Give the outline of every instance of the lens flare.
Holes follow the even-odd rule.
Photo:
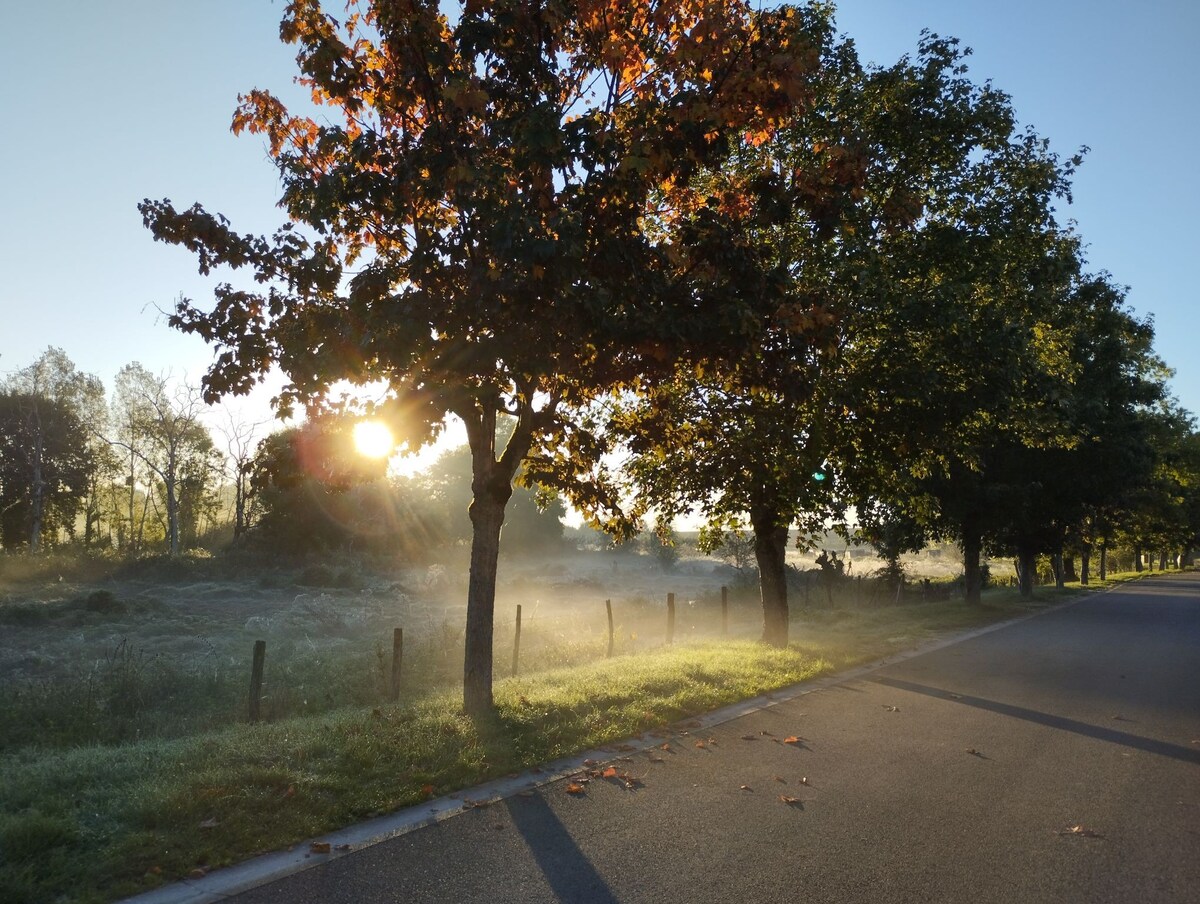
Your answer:
[[[395,448],[395,440],[389,428],[383,423],[379,421],[370,420],[360,422],[353,428],[353,438],[356,450],[365,457],[372,458],[384,458],[390,456]]]

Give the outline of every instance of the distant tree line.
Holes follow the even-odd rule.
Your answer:
[[[63,350],[53,348],[0,383],[0,547],[9,552],[71,549],[128,558],[164,554],[174,556],[199,546],[221,551],[232,544],[251,551],[297,555],[354,551],[422,558],[470,540],[464,479],[471,469],[466,448],[448,451],[424,473],[410,478],[389,477],[386,460],[366,458],[355,451],[351,438],[355,418],[326,416],[264,435],[264,425],[241,422],[229,414],[223,424],[201,399],[199,388],[179,379],[152,374],[136,362],[120,369],[109,397],[98,377],[80,373]],[[549,549],[562,542],[565,506],[559,497],[522,489],[515,498],[508,522],[511,548]]]
[[[182,300],[171,322],[219,349],[203,385],[209,398],[246,391],[273,365],[288,378],[280,405],[327,409],[342,383],[388,387],[387,400],[371,406],[413,447],[434,439],[453,415],[468,432],[471,539],[463,702],[471,714],[492,709],[493,608],[500,537],[516,486],[553,486],[592,521],[621,537],[655,514],[665,535],[673,515],[696,509],[709,521],[708,542],[745,525],[759,566],[766,642],[789,641],[784,554],[795,525],[803,536],[856,512],[858,529],[891,560],[937,536],[962,546],[967,600],[980,599],[984,554],[1015,555],[1027,593],[1038,553],[1089,560],[1117,542],[1182,550],[1198,534],[1196,426],[1168,395],[1148,321],[1133,315],[1110,276],[1089,271],[1079,235],[1057,218],[1082,155],[1064,159],[1017,121],[1007,94],[970,81],[958,42],[926,33],[914,54],[886,67],[864,66],[825,4],[758,9],[744,2],[590,0],[581,4],[352,2],[336,19],[315,0],[289,3],[281,28],[322,115],[295,114],[267,90],[243,96],[233,128],[264,136],[281,180],[286,223],[272,236],[243,235],[205,208],[144,200],[142,214],[155,239],[191,248],[204,275],[221,266],[248,272],[250,290],[219,284],[211,307]]]

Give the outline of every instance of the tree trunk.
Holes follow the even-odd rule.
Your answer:
[[[1102,582],[1107,579],[1107,547],[1106,542],[1102,542],[1100,548],[1099,577]]]
[[[472,525],[472,544],[468,591],[464,659],[464,710],[471,717],[487,717],[494,713],[493,684],[494,604],[500,537],[506,506],[512,494],[512,480],[530,447],[534,415],[529,400],[530,392],[503,454],[496,456],[497,399],[491,406],[478,404],[457,412],[464,422],[472,455],[472,501],[468,510]]]
[[[981,603],[982,581],[982,574],[980,565],[982,546],[982,537],[974,525],[966,524],[963,528],[962,544],[964,575],[965,580],[964,593],[965,601],[969,604],[977,604]]]
[[[755,553],[760,575],[760,590],[764,621],[762,642],[778,647],[786,647],[788,643],[789,623],[785,558],[788,535],[788,526],[778,524],[783,519],[775,512],[761,509],[750,513],[755,540]]]
[[[1081,553],[1080,559],[1081,561],[1079,579],[1081,586],[1088,586],[1090,579],[1090,569],[1091,549],[1090,545],[1085,545]]]
[[[1140,547],[1135,546],[1133,550],[1134,564],[1134,568],[1135,572],[1139,573],[1143,571],[1142,553]]]
[[[1159,568],[1160,572],[1167,570],[1168,564],[1168,556],[1166,550],[1161,550],[1159,557]]]
[[[1064,580],[1070,583],[1077,582],[1081,579],[1076,569],[1074,556],[1067,556],[1063,558],[1063,564]]]
[[[1032,597],[1036,574],[1036,551],[1023,547],[1018,549],[1018,581],[1021,598],[1028,599]]]
[[[473,530],[468,591],[464,658],[464,709],[470,716],[483,716],[493,712],[493,633],[495,593],[500,537],[507,498],[485,491],[476,493],[469,509]]]
[[[35,554],[41,552],[42,540],[42,527],[44,515],[44,506],[46,483],[43,473],[44,438],[41,429],[40,418],[37,425],[38,432],[35,442],[31,484],[31,501],[30,552]]]
[[[1055,552],[1052,557],[1052,566],[1054,575],[1056,589],[1063,589],[1065,586],[1065,568],[1063,558],[1061,552]]]

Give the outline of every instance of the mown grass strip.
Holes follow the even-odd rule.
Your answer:
[[[483,725],[462,716],[456,692],[441,692],[414,703],[349,709],[316,717],[234,727],[189,738],[60,751],[28,750],[0,758],[0,902],[105,902],[189,874],[192,870],[215,868],[440,795],[914,645],[939,633],[991,622],[1042,607],[1063,597],[1050,592],[1032,604],[1016,602],[1013,593],[1001,590],[979,607],[942,603],[882,610],[820,612],[793,625],[798,644],[781,651],[747,641],[687,645],[498,681],[496,691],[497,717]]]

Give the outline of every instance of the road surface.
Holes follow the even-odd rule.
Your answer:
[[[576,795],[562,781],[469,812],[232,897],[236,904],[338,904],[342,902],[571,902],[879,902],[1200,902],[1200,575],[1153,578],[924,654],[720,725],[672,736],[668,749],[630,752],[614,766],[633,780],[594,778]]]

